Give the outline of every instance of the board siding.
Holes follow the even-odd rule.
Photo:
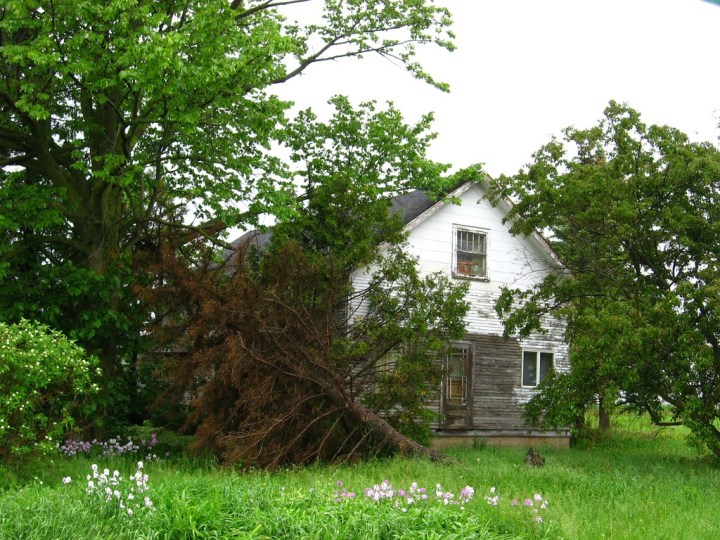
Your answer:
[[[527,430],[516,395],[516,391],[520,384],[519,375],[521,368],[521,346],[516,340],[507,341],[498,336],[482,335],[469,335],[463,340],[473,344],[472,397],[471,425],[466,429],[483,430]],[[432,427],[448,429],[448,427],[439,422]]]

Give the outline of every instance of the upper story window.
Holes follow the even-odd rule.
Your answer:
[[[454,226],[453,273],[455,276],[474,278],[487,279],[487,232],[479,229],[462,226]]]
[[[545,351],[523,351],[522,372],[522,386],[531,387],[537,386],[544,377],[553,369],[554,361],[554,353]]]

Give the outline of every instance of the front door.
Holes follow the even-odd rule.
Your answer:
[[[446,353],[443,363],[444,375],[442,389],[442,409],[443,419],[442,423],[444,428],[469,428],[472,422],[472,349],[470,344],[454,344]]]

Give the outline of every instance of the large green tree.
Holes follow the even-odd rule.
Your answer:
[[[169,234],[182,230],[185,239],[204,238],[216,242],[226,226],[246,224],[263,212],[286,218],[304,203],[295,191],[295,173],[269,149],[292,144],[293,131],[285,129],[289,104],[272,95],[273,85],[285,82],[315,63],[375,53],[401,61],[414,76],[435,84],[414,60],[415,45],[429,42],[450,49],[449,13],[427,1],[330,0],[311,3],[323,5],[322,19],[304,26],[284,20],[283,10],[311,4],[310,0],[80,0],[7,0],[0,6],[0,230],[3,240],[0,250],[0,316],[4,319],[35,318],[62,330],[99,355],[105,376],[104,395],[107,402],[137,350],[144,314],[131,289],[135,281],[149,279],[135,263],[155,255]]]
[[[541,395],[529,407],[535,420],[556,423],[568,422],[596,397],[619,398],[648,412],[658,424],[668,421],[662,406],[670,406],[673,421],[687,425],[695,437],[720,457],[720,325],[720,204],[720,151],[710,143],[690,143],[688,137],[674,128],[643,124],[637,111],[611,101],[600,124],[586,130],[567,128],[562,141],[554,140],[535,153],[533,163],[513,177],[500,177],[493,196],[517,200],[508,217],[515,233],[545,230],[567,267],[565,274],[549,276],[530,292],[506,290],[497,307],[505,319],[507,333],[523,334],[542,326],[542,317],[548,313],[566,318],[573,373],[549,378]]]

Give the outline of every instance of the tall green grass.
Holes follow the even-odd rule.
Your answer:
[[[20,466],[0,468],[0,538],[63,538],[311,538],[344,539],[375,538],[462,538],[501,539],[519,538],[720,539],[720,468],[717,461],[688,447],[680,428],[657,430],[640,421],[621,416],[619,426],[610,436],[586,441],[582,447],[569,450],[540,449],[547,461],[543,468],[529,468],[523,464],[524,449],[493,448],[453,449],[454,464],[440,464],[401,458],[338,467],[320,466],[272,472],[242,472],[220,468],[206,461],[170,460],[146,464],[154,510],[130,516],[123,515],[116,506],[89,497],[84,488],[93,459],[50,457]],[[397,488],[406,488],[414,481],[434,492],[436,482],[457,494],[466,484],[476,488],[475,500],[463,505],[418,504],[405,511],[365,498],[364,489],[387,479]],[[521,502],[539,492],[549,503],[542,525],[535,522],[533,509],[524,507]],[[111,461],[95,459],[101,468],[119,469],[126,476],[134,470],[134,460],[117,458]],[[336,502],[337,481],[358,497]],[[495,486],[499,506],[491,506],[484,499]],[[66,475],[74,479],[68,485],[61,484]]]

